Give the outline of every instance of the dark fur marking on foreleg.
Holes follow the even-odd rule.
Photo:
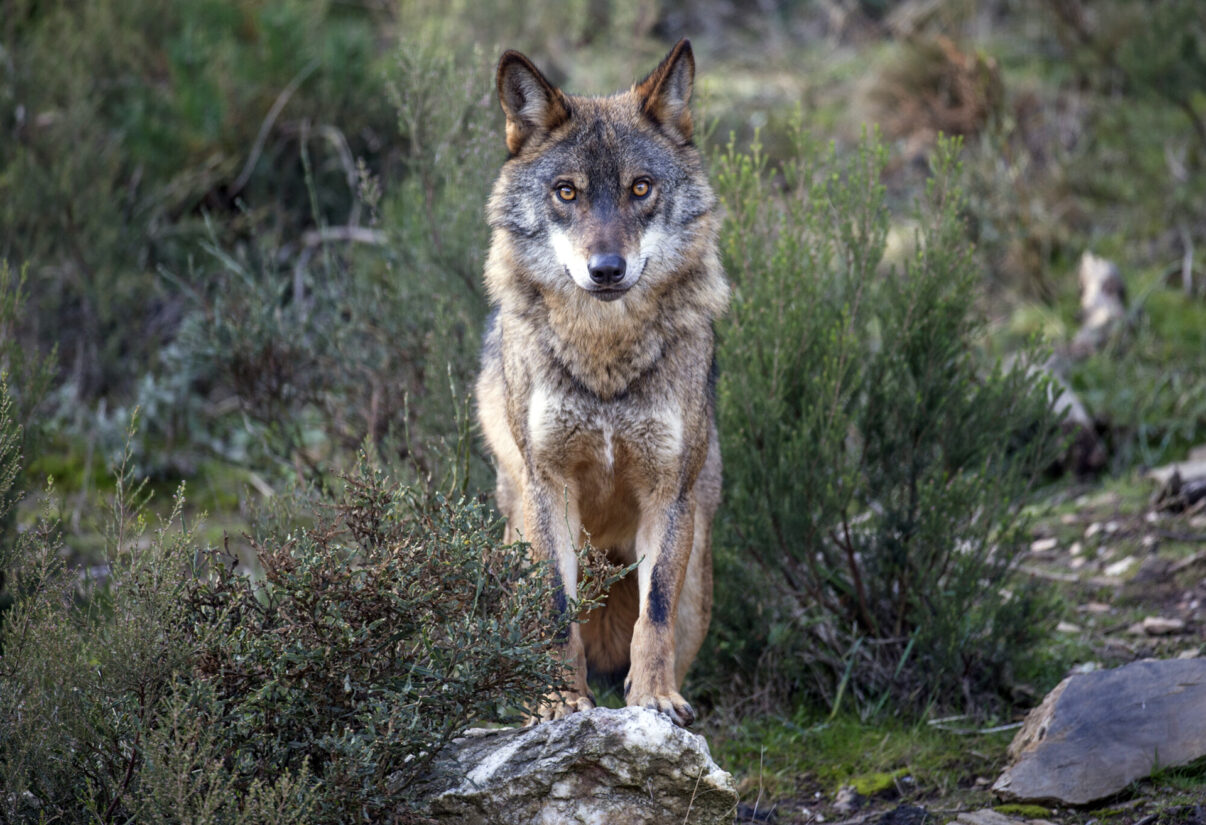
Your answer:
[[[670,589],[676,561],[674,558],[676,534],[679,528],[679,522],[685,508],[685,499],[681,495],[669,509],[666,515],[665,531],[658,558],[651,575],[650,584],[647,601],[648,618],[655,626],[666,626],[670,617]]]
[[[659,565],[655,570],[652,578],[648,595],[648,611],[649,619],[654,625],[663,626],[667,623],[669,616],[668,594],[662,580],[661,569]]]

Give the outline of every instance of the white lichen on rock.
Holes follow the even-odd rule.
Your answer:
[[[596,709],[527,728],[489,732],[475,731],[456,741],[435,761],[431,774],[421,788],[425,813],[438,821],[474,824],[530,822],[563,825],[601,825],[620,821],[627,825],[653,825],[668,822],[708,825],[731,822],[738,797],[731,776],[716,765],[703,738],[678,727],[661,714],[642,708]]]

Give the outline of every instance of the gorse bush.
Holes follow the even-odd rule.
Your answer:
[[[719,152],[712,173],[728,215],[723,237],[726,266],[736,285],[730,319],[720,327],[719,417],[726,465],[726,502],[719,581],[744,580],[753,600],[720,592],[713,643],[718,660],[837,706],[848,696],[866,713],[892,700],[894,705],[975,704],[1003,686],[1009,668],[1041,635],[1042,600],[1008,576],[1026,528],[1017,513],[1027,489],[1052,456],[1052,417],[1042,382],[1024,367],[982,364],[975,354],[982,325],[974,301],[977,274],[960,225],[955,143],[942,144],[924,200],[918,205],[916,249],[900,270],[880,271],[890,219],[880,181],[886,153],[874,140],[865,140],[849,161],[822,152],[799,130],[796,156],[774,174],[759,153]]]
[[[150,529],[142,487],[131,484],[128,464],[119,470],[108,561],[102,572],[82,579],[62,566],[57,526],[45,517],[0,562],[12,571],[15,602],[0,630],[0,804],[5,822],[304,822],[407,821],[411,785],[442,745],[473,721],[510,718],[565,682],[556,644],[573,613],[554,614],[550,575],[520,545],[500,546],[498,518],[475,500],[447,496],[430,487],[400,487],[365,460],[347,480],[347,490],[315,525],[254,543],[259,578],[236,571],[233,556],[205,547],[185,524],[182,495],[160,526]],[[14,434],[6,400],[0,408],[0,468],[10,467]],[[616,577],[603,569],[579,593],[584,608]]]

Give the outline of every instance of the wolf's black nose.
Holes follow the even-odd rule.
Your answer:
[[[624,258],[616,254],[607,254],[601,255],[597,254],[591,256],[588,262],[588,269],[592,281],[601,286],[606,286],[618,283],[623,279],[626,268],[626,263]]]

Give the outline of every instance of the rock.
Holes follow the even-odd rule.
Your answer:
[[[1147,616],[1141,624],[1142,631],[1147,635],[1169,635],[1182,633],[1185,629],[1185,622],[1181,619],[1156,616]]]
[[[1037,554],[1049,552],[1057,548],[1059,543],[1057,538],[1053,537],[1048,537],[1033,541],[1030,548],[1031,552]]]
[[[598,708],[530,727],[497,731],[471,731],[455,741],[435,760],[428,778],[417,788],[425,814],[437,822],[464,825],[512,825],[516,823],[575,825],[682,823],[713,825],[732,823],[738,798],[731,776],[716,765],[703,738],[677,727],[665,715],[643,708],[608,709]]]
[[[1011,762],[992,788],[996,793],[1015,800],[1081,805],[1116,794],[1133,781],[1148,776],[1154,768],[1182,765],[1206,755],[1206,659],[1144,660],[1118,668],[1071,676],[1062,682],[1032,711],[1008,749]]]
[[[1018,821],[999,812],[989,809],[983,809],[976,811],[959,813],[955,821],[961,825],[1017,825]]]
[[[1118,577],[1124,575],[1138,561],[1133,557],[1127,556],[1106,566],[1103,571],[1106,576],[1113,577]]]
[[[838,790],[833,805],[833,809],[838,813],[844,815],[848,815],[861,807],[866,800],[853,786],[843,786]]]

